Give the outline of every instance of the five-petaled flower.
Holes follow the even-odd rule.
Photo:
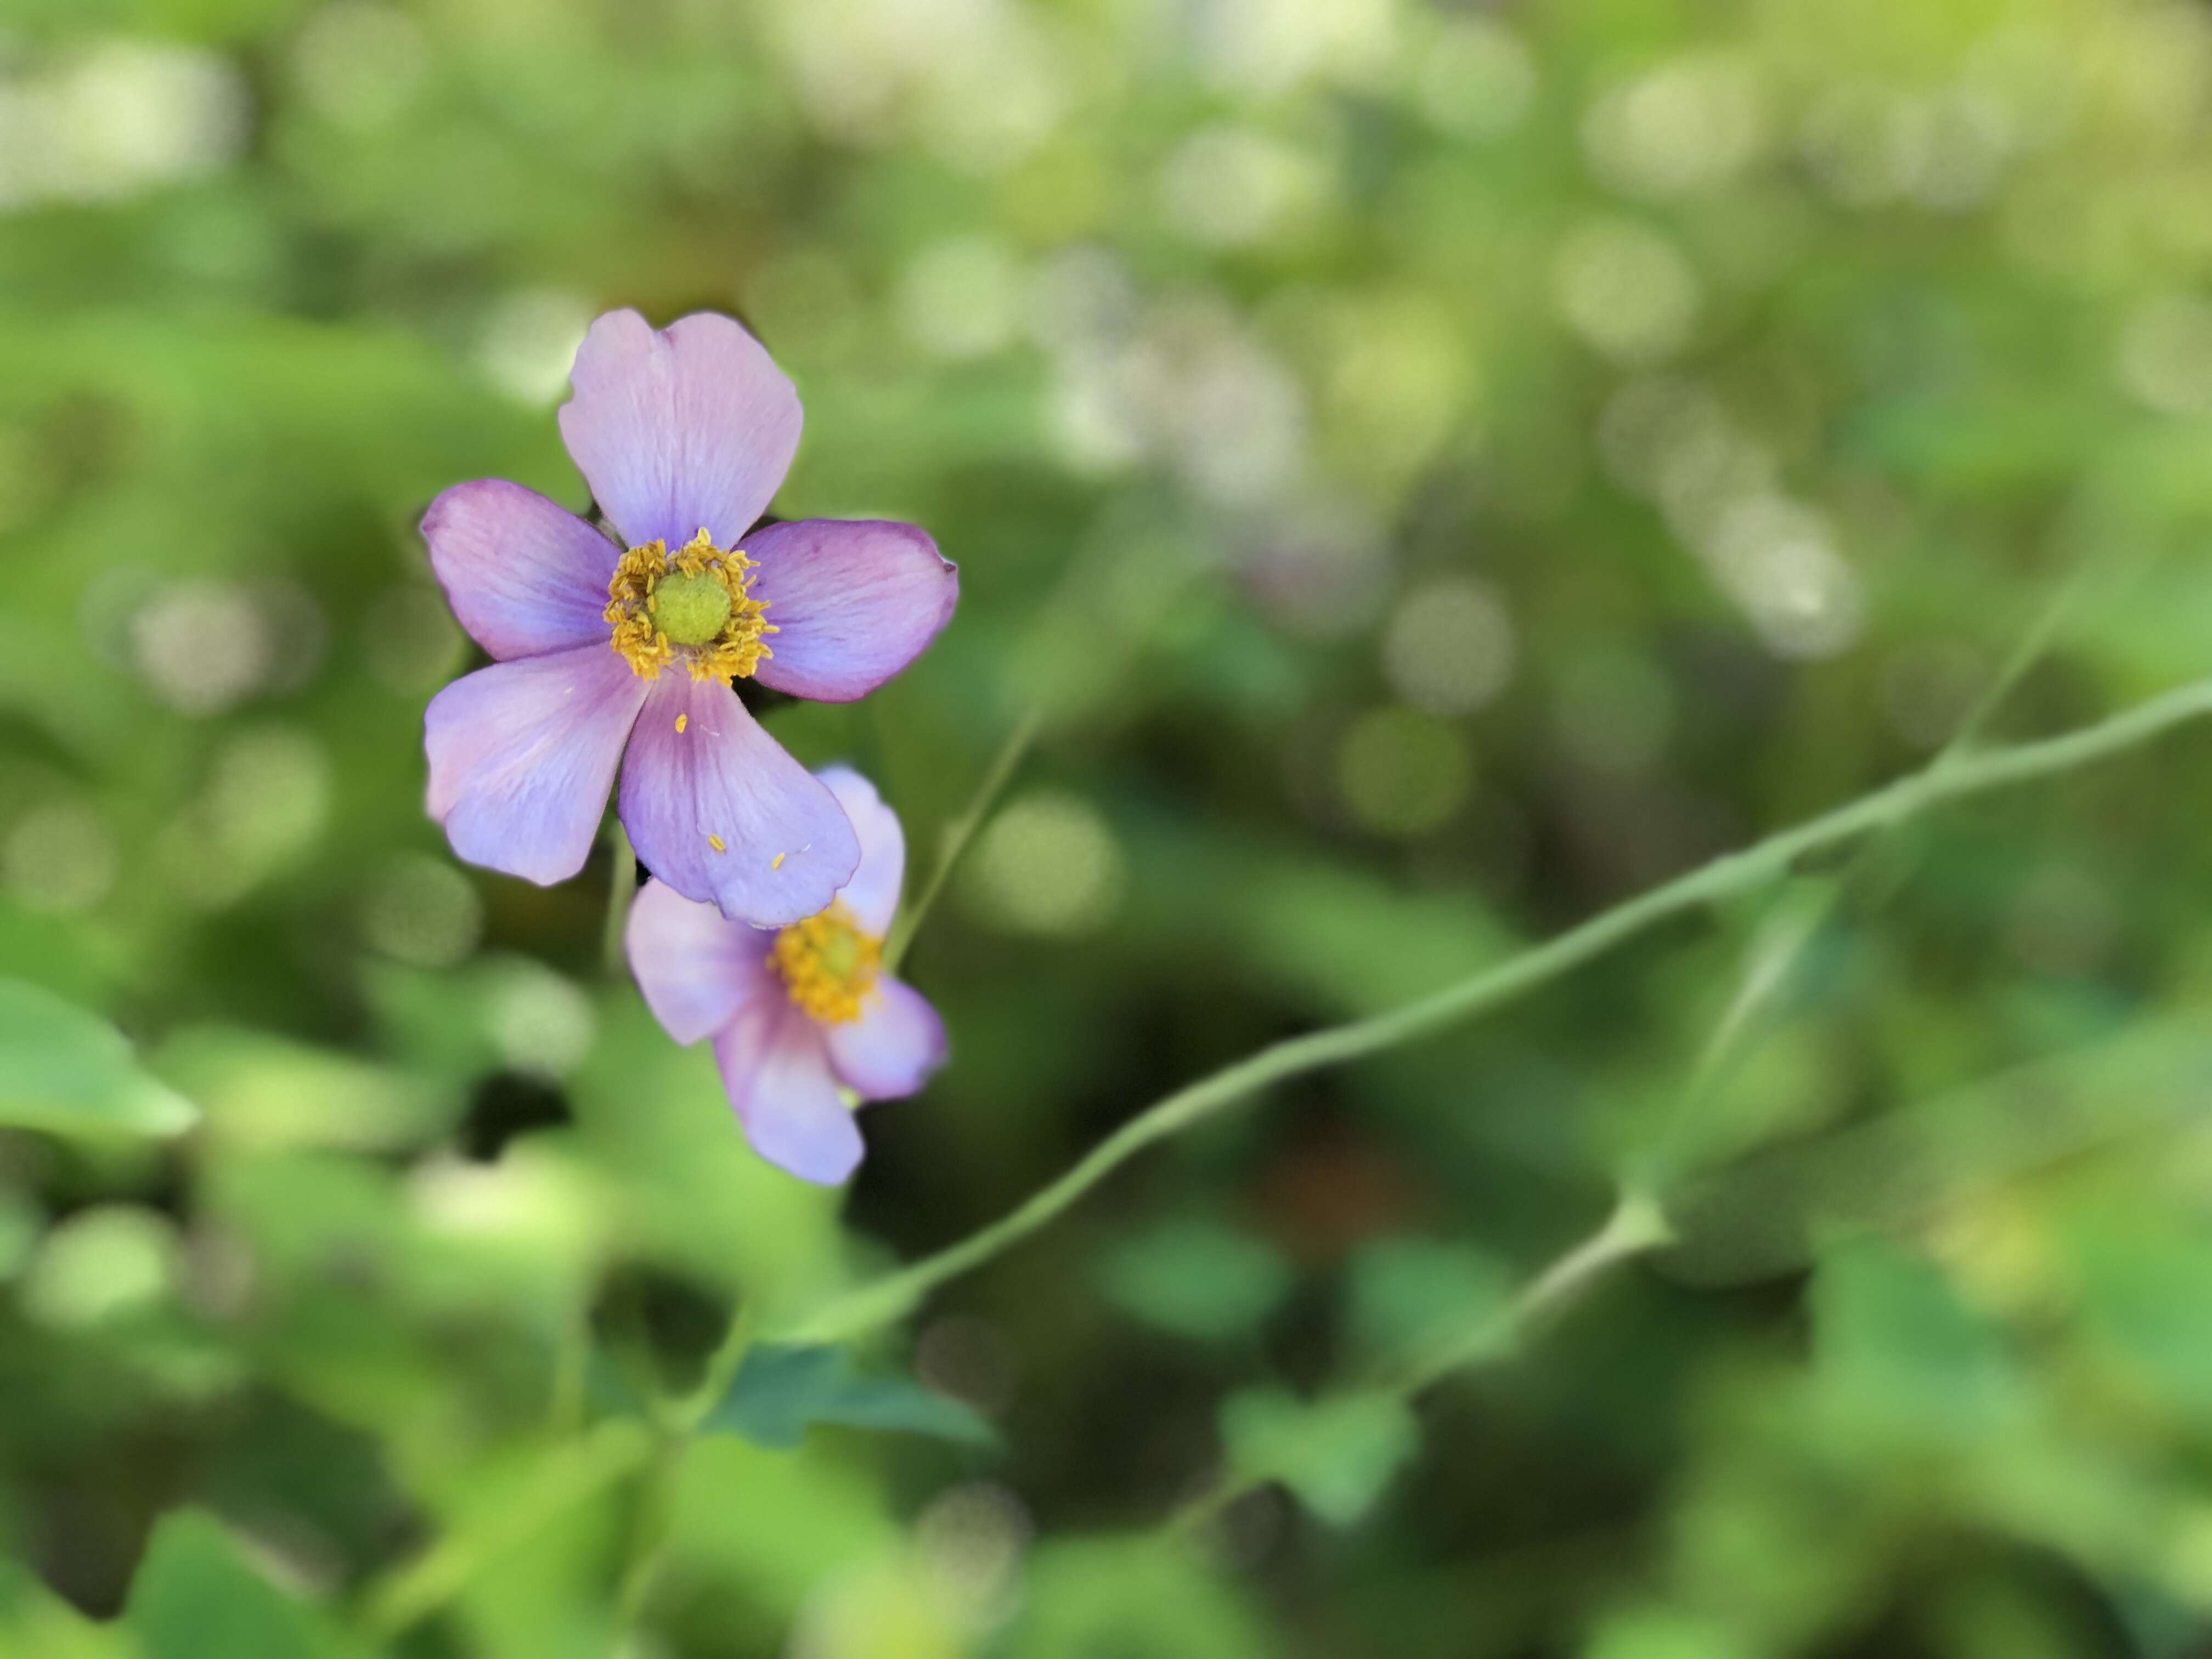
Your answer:
[[[631,967],[648,1006],[672,1037],[687,1046],[710,1036],[726,1092],[756,1152],[794,1175],[826,1185],[845,1181],[862,1157],[862,1140],[841,1087],[869,1102],[913,1094],[946,1058],[945,1030],[931,1005],[910,987],[883,972],[882,943],[896,908],[905,861],[899,819],[865,778],[846,768],[830,768],[817,775],[854,824],[861,853],[852,878],[821,913],[777,931],[748,928],[653,880],[640,892],[628,923],[627,945]]]
[[[497,660],[442,690],[425,714],[428,807],[461,858],[547,884],[575,875],[588,854],[620,762],[618,813],[645,867],[677,893],[764,928],[820,913],[854,876],[861,848],[837,799],[758,726],[728,682],[748,674],[776,690],[831,702],[857,700],[907,666],[951,617],[957,574],[921,529],[883,521],[799,521],[753,530],[794,457],[803,418],[795,390],[757,341],[732,319],[702,313],[656,333],[635,311],[599,317],[580,349],[559,426],[568,451],[623,546],[542,495],[514,483],[489,479],[448,489],[422,520],[433,565],[460,623]]]

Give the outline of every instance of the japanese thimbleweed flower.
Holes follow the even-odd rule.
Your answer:
[[[903,874],[904,845],[899,820],[866,779],[847,768],[831,768],[815,775],[842,806],[857,832],[860,856],[851,879],[821,912],[777,930],[749,928],[654,880],[641,889],[628,921],[627,946],[632,969],[648,1006],[673,1040],[687,1046],[710,1037],[726,1092],[753,1148],[764,1158],[805,1179],[826,1185],[845,1181],[863,1156],[862,1138],[841,1091],[849,1090],[865,1103],[915,1093],[946,1057],[942,1021],[921,994],[883,971],[883,942],[896,908]]]
[[[619,763],[617,811],[645,867],[677,893],[764,927],[815,915],[854,874],[860,847],[837,799],[758,726],[730,684],[740,676],[798,696],[838,702],[858,699],[907,666],[951,617],[957,574],[921,529],[883,521],[799,521],[753,530],[794,457],[803,418],[795,390],[757,341],[732,319],[702,313],[657,333],[634,311],[599,318],[579,350],[559,424],[568,449],[622,544],[532,490],[497,479],[460,484],[437,498],[422,524],[434,570],[463,628],[497,660],[442,690],[425,713],[429,806],[460,858],[547,884],[575,874],[589,853]]]

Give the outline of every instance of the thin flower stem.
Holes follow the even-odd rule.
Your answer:
[[[1603,1224],[1545,1267],[1499,1315],[1486,1318],[1417,1358],[1407,1358],[1358,1390],[1365,1395],[1383,1394],[1408,1402],[1455,1374],[1508,1358],[1542,1321],[1557,1313],[1591,1283],[1612,1268],[1670,1242],[1671,1234],[1659,1204],[1645,1194],[1625,1192]],[[1262,1481],[1225,1468],[1202,1492],[1176,1511],[1165,1524],[1168,1533],[1186,1534],[1206,1524]]]
[[[1780,936],[1754,951],[1739,980],[1738,988],[1711,1034],[1673,1109],[1669,1133],[1680,1134],[1725,1070],[1741,1052],[1791,978],[1801,957],[1833,913],[1848,885],[1870,865],[1879,838],[1869,836],[1814,902],[1787,918]],[[1948,768],[1975,744],[1982,732],[2025,675],[2039,660],[2066,617],[2088,589],[2094,564],[2086,559],[2077,562],[2047,599],[1927,766],[1931,772]]]
[[[480,1525],[448,1534],[422,1553],[370,1588],[362,1604],[362,1624],[379,1641],[391,1641],[447,1603],[481,1571],[526,1542],[555,1516],[608,1489],[647,1462],[653,1449],[653,1438],[633,1422],[610,1422],[562,1446],[545,1459],[524,1492]]]
[[[611,823],[610,888],[603,940],[603,962],[608,977],[619,980],[626,975],[625,932],[627,917],[636,891],[636,860],[633,847],[619,818]]]
[[[1672,1231],[1657,1200],[1633,1189],[1623,1194],[1603,1226],[1553,1261],[1514,1298],[1502,1334],[1494,1324],[1471,1330],[1407,1370],[1394,1381],[1398,1390],[1409,1397],[1423,1392],[1455,1373],[1504,1353],[1511,1339],[1520,1338],[1564,1307],[1595,1279],[1611,1268],[1671,1242]]]
[[[1164,1097],[1115,1132],[1066,1171],[1004,1217],[945,1249],[839,1297],[772,1336],[780,1341],[823,1342],[843,1340],[900,1318],[935,1287],[972,1269],[1049,1223],[1139,1152],[1283,1079],[1357,1059],[1425,1036],[1522,995],[1666,920],[1755,890],[1778,878],[1801,858],[1905,821],[1947,801],[2065,771],[2130,749],[2212,711],[2212,677],[2177,689],[2095,724],[2042,741],[1966,752],[1911,774],[1831,812],[1712,861],[1527,951],[1400,1009],[1279,1042]]]
[[[949,827],[937,861],[918,898],[900,915],[884,949],[884,971],[894,972],[969,845],[1035,739],[1042,722],[1042,709],[1034,703],[1024,713],[1004,740],[965,812]]]

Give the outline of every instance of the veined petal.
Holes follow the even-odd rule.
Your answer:
[[[860,861],[851,878],[837,896],[866,930],[879,939],[888,934],[897,908],[905,865],[905,848],[901,822],[869,780],[849,767],[832,766],[815,774],[834,795],[854,826],[860,849]]]
[[[854,1116],[843,1103],[818,1029],[787,1000],[763,999],[749,1006],[714,1042],[714,1052],[727,1094],[753,1149],[759,1156],[804,1180],[836,1186],[848,1178],[865,1151]]]
[[[433,502],[422,523],[433,567],[456,617],[471,636],[496,659],[515,659],[606,641],[611,632],[603,615],[619,551],[597,530],[541,495],[503,480],[483,480],[449,488]]]
[[[854,702],[912,663],[950,619],[958,595],[957,568],[940,556],[932,538],[915,526],[889,521],[805,520],[769,526],[744,540],[744,550],[757,564],[752,594],[768,604],[767,619],[778,631],[770,638],[771,653],[756,671],[761,683],[792,695],[827,702]]]
[[[857,1021],[822,1027],[832,1068],[843,1084],[867,1099],[895,1098],[915,1093],[946,1058],[949,1046],[942,1021],[931,1004],[905,981],[888,977],[878,981]]]
[[[727,684],[716,680],[694,681],[678,670],[655,681],[624,763],[619,795],[619,813],[644,866],[682,896],[718,905],[726,916],[762,928],[787,925],[823,910],[854,874],[860,853],[852,824],[829,789],[799,766],[752,718]]]
[[[627,923],[626,942],[629,962],[647,1005],[673,1040],[688,1047],[729,1025],[747,1005],[762,996],[788,1001],[784,988],[769,969],[766,958],[775,935],[727,920],[715,906],[688,900],[658,878],[647,882],[636,896]]]
[[[727,316],[696,313],[656,333],[637,312],[623,309],[597,319],[579,350],[572,375],[574,398],[558,411],[562,437],[603,511],[631,545],[659,538],[674,550],[706,528],[718,546],[729,547],[762,515],[789,468],[799,439],[803,415],[795,389],[757,340]]]
[[[623,744],[645,700],[645,685],[620,656],[601,644],[498,663],[453,682],[430,701],[425,717],[428,813],[442,823],[456,854],[464,860],[548,885],[574,875],[585,862],[600,823]]]

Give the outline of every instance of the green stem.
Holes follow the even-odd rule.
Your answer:
[[[1624,1194],[1604,1225],[1550,1264],[1513,1300],[1504,1331],[1508,1338],[1520,1337],[1564,1307],[1596,1278],[1615,1266],[1669,1243],[1673,1235],[1658,1201],[1638,1191]],[[1494,1325],[1468,1332],[1407,1370],[1396,1379],[1395,1386],[1407,1396],[1421,1393],[1454,1373],[1485,1361],[1506,1350]]]
[[[1876,841],[1869,837],[1814,900],[1784,919],[1780,936],[1758,940],[1733,996],[1706,1044],[1657,1141],[1662,1168],[1654,1171],[1664,1181],[1680,1172],[1662,1168],[1680,1149],[1668,1144],[1688,1133],[1692,1115],[1737,1056],[1795,972],[1797,963],[1836,908],[1847,887],[1869,864]],[[2084,559],[2059,583],[1928,765],[1929,772],[1941,772],[1967,752],[2012,691],[2044,653],[2066,617],[2088,587],[2093,563]]]
[[[1668,919],[1755,890],[1782,875],[1800,858],[1908,819],[1941,803],[2070,769],[2142,744],[2175,726],[2212,712],[2212,678],[2175,690],[2096,724],[2045,740],[1961,754],[1911,774],[1815,819],[1717,860],[1492,967],[1400,1009],[1280,1042],[1170,1095],[1115,1131],[1066,1172],[998,1221],[933,1255],[841,1296],[774,1336],[781,1341],[825,1342],[842,1340],[901,1317],[939,1285],[966,1273],[1053,1220],[1127,1161],[1147,1147],[1275,1083],[1410,1042],[1510,1001]]]
[[[635,1424],[611,1421],[546,1457],[523,1492],[481,1522],[447,1534],[422,1554],[371,1588],[363,1601],[362,1621],[374,1637],[385,1642],[398,1637],[458,1595],[480,1571],[525,1542],[553,1517],[616,1484],[649,1460],[653,1439]]]
[[[1360,1391],[1410,1401],[1456,1373],[1499,1359],[1512,1352],[1517,1342],[1610,1268],[1670,1242],[1672,1235],[1658,1203],[1641,1192],[1625,1192],[1603,1225],[1551,1263],[1519,1293],[1501,1316],[1490,1317],[1415,1359],[1407,1360]],[[1225,1469],[1202,1493],[1180,1508],[1166,1524],[1170,1533],[1186,1533],[1205,1524],[1261,1482]]]
[[[637,889],[635,854],[623,826],[617,818],[611,823],[610,890],[603,939],[603,962],[608,977],[619,980],[627,975],[625,935],[627,917]]]
[[[1042,710],[1034,704],[1020,717],[1002,744],[965,812],[949,827],[937,861],[919,897],[897,918],[884,952],[884,972],[894,972],[969,843],[1036,738],[1042,721]]]

